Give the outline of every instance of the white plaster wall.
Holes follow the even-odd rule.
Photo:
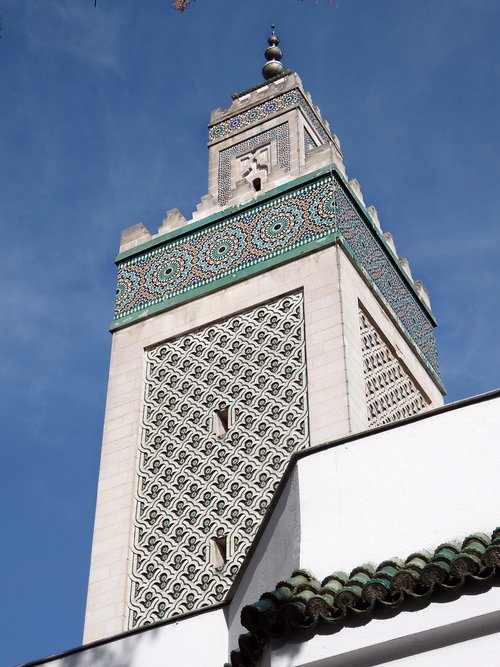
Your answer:
[[[189,665],[195,667],[222,667],[228,656],[227,628],[223,609],[217,609],[159,627],[151,628],[146,631],[117,639],[98,646],[89,648],[58,659],[48,659],[42,663],[55,667],[183,667]]]
[[[421,653],[392,661],[380,663],[391,667],[442,667],[448,665],[455,667],[470,667],[477,664],[483,667],[497,667],[499,663],[498,656],[500,649],[500,633],[497,633],[479,637],[467,641],[463,640],[455,644],[437,649],[426,650]],[[500,616],[496,613],[494,618],[497,629],[500,624]]]
[[[310,570],[320,579],[336,570],[350,570],[366,562],[378,563],[395,555],[404,558],[419,548],[435,548],[441,543],[479,531],[491,532],[500,522],[500,498],[498,478],[500,467],[500,448],[497,441],[500,428],[500,398],[494,398],[439,414],[389,430],[367,436],[304,458],[298,462],[301,517],[301,566]]]
[[[262,667],[373,667],[381,665],[392,667],[471,667],[477,665],[483,667],[497,667],[499,663],[500,635],[500,589],[497,587],[479,595],[464,596],[442,604],[431,602],[426,608],[415,611],[402,611],[392,618],[374,619],[358,627],[343,627],[337,632],[328,632],[328,628],[308,641],[289,641],[279,647],[275,645],[262,662]]]
[[[229,650],[238,648],[238,637],[247,631],[241,624],[241,612],[243,607],[258,600],[264,591],[274,590],[277,582],[290,576],[294,570],[298,569],[300,556],[299,491],[296,469],[290,476],[249,561],[228,608]]]

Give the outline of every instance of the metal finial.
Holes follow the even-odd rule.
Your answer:
[[[278,45],[280,41],[275,32],[275,25],[271,25],[271,34],[268,40],[269,47],[266,49],[265,53],[266,63],[263,68],[262,73],[265,79],[268,80],[273,78],[285,72],[284,66],[280,62],[283,56],[281,49],[279,49]]]

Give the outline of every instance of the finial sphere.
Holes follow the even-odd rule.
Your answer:
[[[280,62],[276,61],[268,61],[264,66],[262,72],[265,79],[268,80],[275,77],[284,72],[284,67]]]
[[[262,73],[265,79],[268,80],[284,73],[285,70],[282,64],[279,62],[283,55],[281,49],[277,48],[280,41],[275,32],[275,25],[271,25],[271,34],[267,41],[269,45],[265,52],[266,63],[263,68]]]
[[[276,46],[271,46],[265,50],[265,57],[267,61],[272,60],[281,60],[281,59],[283,55],[281,50]]]

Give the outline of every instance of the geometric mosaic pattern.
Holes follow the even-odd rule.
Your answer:
[[[259,264],[265,261],[276,263],[285,261],[287,253],[299,249],[304,252],[317,249],[317,241],[321,239],[334,242],[341,236],[361,270],[395,314],[399,322],[423,357],[439,377],[439,369],[433,324],[420,301],[394,264],[381,238],[360,214],[334,172],[332,176],[320,177],[306,185],[289,190],[267,201],[223,218],[149,250],[140,250],[130,258],[119,262],[115,319],[115,325],[120,325],[121,318],[139,315],[157,304],[168,305],[169,298],[190,298],[194,289],[217,287],[217,281],[238,279],[257,269]]]
[[[257,123],[261,123],[268,120],[278,114],[296,107],[300,108],[320,138],[321,143],[327,143],[332,140],[308,102],[299,89],[293,89],[233,116],[209,128],[209,143],[226,139],[232,135]]]
[[[423,397],[383,339],[380,333],[367,317],[364,311],[359,311],[362,346],[365,393],[367,402],[368,420],[369,427],[379,426],[403,419],[419,413],[429,407]]]
[[[143,625],[222,601],[235,577],[291,455],[309,445],[303,302],[302,293],[294,293],[159,345],[146,352],[144,403],[139,454],[129,610],[129,628]],[[210,562],[210,541],[224,537],[230,546],[226,564],[219,570]],[[221,435],[214,427],[215,411],[229,409],[231,416],[226,433]]]
[[[253,151],[269,142],[274,141],[276,146],[277,166],[289,171],[290,167],[290,152],[289,129],[288,123],[284,123],[271,129],[254,136],[242,142],[230,146],[219,153],[218,179],[218,198],[220,203],[224,204],[228,201],[231,191],[231,166],[232,158],[242,155],[248,152]]]

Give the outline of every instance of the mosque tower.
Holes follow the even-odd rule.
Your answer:
[[[391,233],[383,232],[374,206],[366,206],[358,182],[346,176],[340,144],[296,75],[282,66],[282,53],[273,27],[265,54],[264,82],[235,95],[229,108],[215,110],[210,117],[208,190],[189,221],[176,208],[170,211],[155,235],[139,224],[123,232],[117,261],[118,279],[115,314],[112,324],[112,349],[84,638],[87,642],[225,601],[292,453],[419,413],[444,402],[434,335],[435,323],[426,289],[412,277],[408,261],[397,254]]]

